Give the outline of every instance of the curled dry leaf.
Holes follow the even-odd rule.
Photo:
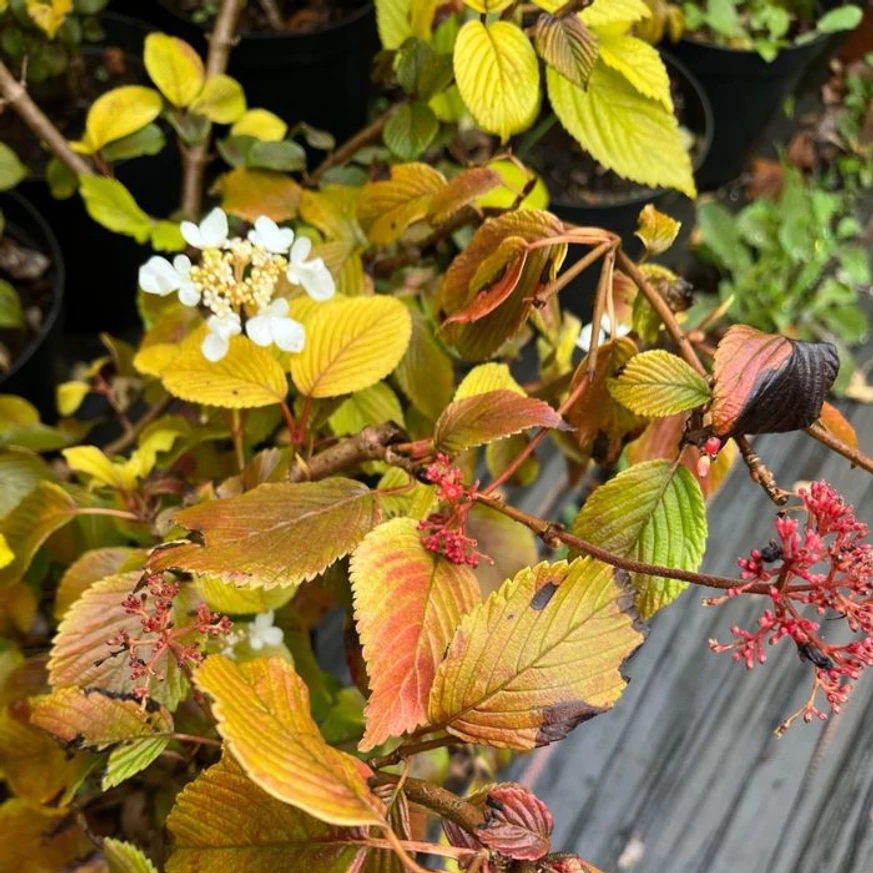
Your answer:
[[[761,332],[743,325],[735,325],[728,330],[718,346],[713,363],[714,385],[711,409],[713,430],[720,437],[765,433],[778,433],[803,429],[817,420],[821,414],[823,404],[839,370],[839,360],[836,349],[831,343],[809,343]]]

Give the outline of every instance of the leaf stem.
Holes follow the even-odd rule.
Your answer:
[[[156,403],[134,423],[129,431],[124,433],[117,439],[104,447],[104,452],[108,455],[120,455],[133,445],[141,433],[154,421],[166,412],[174,399],[168,394]]]
[[[372,769],[376,770],[395,765],[414,755],[427,751],[451,745],[464,744],[458,738],[448,735],[445,735],[420,742],[410,742],[404,743],[388,754],[369,759],[367,763]]]
[[[76,509],[76,516],[104,516],[140,522],[144,520],[135,513],[124,510],[115,509],[107,507],[80,507]]]

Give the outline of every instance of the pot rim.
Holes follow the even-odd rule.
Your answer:
[[[697,38],[691,34],[683,34],[680,41],[729,55],[754,55],[760,57],[759,53],[754,49],[743,49],[720,45],[705,39]],[[816,33],[814,38],[802,43],[794,42],[779,49],[772,61],[767,61],[763,58],[760,59],[768,64],[775,63],[782,54],[796,52],[818,46],[829,38],[834,36],[834,33]]]
[[[287,33],[271,31],[241,31],[238,36],[242,39],[267,42],[284,40],[293,41],[309,39],[339,31],[357,23],[369,15],[375,8],[374,0],[367,0],[346,18],[320,29],[304,33]],[[208,28],[196,23],[176,9],[171,0],[159,0],[161,6],[175,17],[199,29],[205,36],[208,32]]]
[[[14,362],[10,370],[0,376],[0,391],[2,391],[4,382],[17,375],[34,356],[61,317],[63,306],[65,286],[65,266],[58,240],[44,216],[22,195],[12,190],[4,192],[0,198],[0,206],[4,198],[12,200],[18,209],[22,211],[32,220],[43,239],[34,239],[38,243],[43,243],[48,250],[47,254],[51,259],[53,298],[51,305],[37,335]],[[13,216],[9,222],[14,228],[17,223]]]
[[[714,118],[712,106],[708,96],[702,86],[684,64],[667,51],[662,50],[660,54],[667,67],[676,71],[684,78],[698,98],[703,109],[703,119],[702,144],[692,164],[692,168],[695,173],[699,171],[710,151],[714,135]],[[587,204],[555,197],[549,192],[549,208],[556,206],[562,209],[599,209],[606,210],[648,203],[665,193],[674,191],[670,188],[658,187],[647,189],[642,193],[597,204]]]

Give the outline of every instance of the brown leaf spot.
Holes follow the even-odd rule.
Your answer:
[[[583,701],[567,701],[547,707],[543,710],[543,723],[536,735],[536,746],[544,746],[564,738],[579,724],[605,712],[605,709],[593,706]]]

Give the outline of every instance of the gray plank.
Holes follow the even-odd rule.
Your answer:
[[[507,777],[529,782],[552,808],[556,821],[553,845],[577,852],[604,869],[652,873],[866,873],[873,869],[873,677],[867,675],[840,717],[825,724],[797,725],[780,741],[772,730],[804,701],[810,690],[810,672],[786,642],[770,652],[768,663],[748,673],[726,655],[714,656],[706,647],[709,637],[727,639],[730,625],[749,626],[763,607],[759,598],[742,598],[715,609],[701,606],[701,589],[694,589],[654,619],[649,640],[628,666],[632,684],[613,712],[580,727],[567,740],[515,762]],[[714,573],[734,575],[736,558],[770,539],[774,507],[738,467],[710,509],[710,540],[706,567]],[[855,504],[860,518],[873,523],[873,481],[802,434],[765,437],[758,442],[758,450],[784,484],[814,477],[826,478]],[[873,408],[856,406],[849,413],[867,450],[873,442]]]

